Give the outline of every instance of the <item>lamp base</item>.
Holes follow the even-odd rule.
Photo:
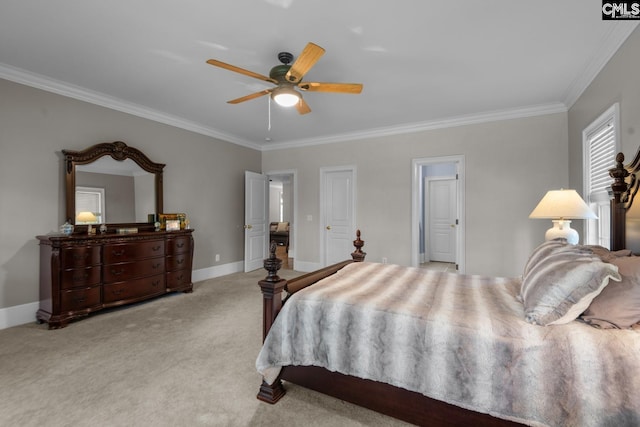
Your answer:
[[[578,244],[579,240],[579,235],[577,231],[570,226],[571,222],[570,220],[552,220],[554,226],[546,231],[545,236],[546,241],[553,240],[558,238],[562,238],[566,239],[569,244]]]

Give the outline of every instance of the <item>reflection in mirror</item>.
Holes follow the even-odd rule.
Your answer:
[[[131,159],[117,161],[110,157],[105,156],[88,165],[76,165],[76,185],[75,189],[76,207],[76,224],[117,223],[146,222],[150,213],[155,213],[155,175],[145,171]],[[83,221],[78,215],[82,212],[90,212],[94,214],[95,219],[88,218]]]
[[[146,155],[136,148],[130,147],[120,140],[110,143],[99,143],[81,151],[63,150],[66,198],[66,218],[70,223],[82,226],[87,224],[87,230],[91,224],[115,224],[133,227],[142,230],[153,230],[154,226],[151,220],[153,216],[163,212],[163,172],[164,164],[152,162]]]

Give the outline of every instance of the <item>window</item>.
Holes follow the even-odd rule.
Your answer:
[[[583,131],[584,181],[584,197],[586,202],[594,211],[599,218],[594,220],[585,220],[585,243],[599,245],[610,248],[610,199],[609,192],[611,181],[608,170],[615,166],[615,156],[619,149],[618,137],[619,119],[619,104],[616,103],[606,111]]]
[[[90,212],[95,215],[96,219],[93,223],[106,223],[106,216],[104,210],[105,191],[104,188],[83,187],[77,186],[76,189],[76,217],[77,217],[80,212]],[[79,221],[76,219],[76,224],[84,223],[83,221]]]

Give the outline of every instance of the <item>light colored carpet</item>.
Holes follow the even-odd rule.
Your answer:
[[[94,315],[59,330],[48,330],[46,325],[27,324],[0,331],[0,426],[285,426],[397,426],[406,424],[376,413],[291,384],[286,384],[287,394],[276,406],[256,400],[260,379],[254,365],[261,341],[262,298],[257,282],[265,276],[264,269],[250,273],[240,273],[196,283],[193,294],[172,294],[147,302]],[[280,276],[291,278],[300,273],[285,269]]]

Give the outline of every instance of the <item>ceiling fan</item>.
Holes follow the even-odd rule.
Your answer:
[[[260,74],[213,59],[207,60],[208,64],[222,68],[275,84],[275,88],[267,89],[228,101],[231,104],[236,104],[269,94],[276,103],[283,106],[295,106],[300,114],[306,114],[312,111],[299,92],[294,89],[297,88],[302,91],[344,93],[357,94],[362,91],[363,84],[350,83],[302,82],[303,77],[315,64],[326,51],[321,47],[310,42],[306,46],[293,64],[289,65],[293,59],[293,55],[288,52],[279,52],[278,58],[282,64],[274,66],[270,71],[269,76]]]

